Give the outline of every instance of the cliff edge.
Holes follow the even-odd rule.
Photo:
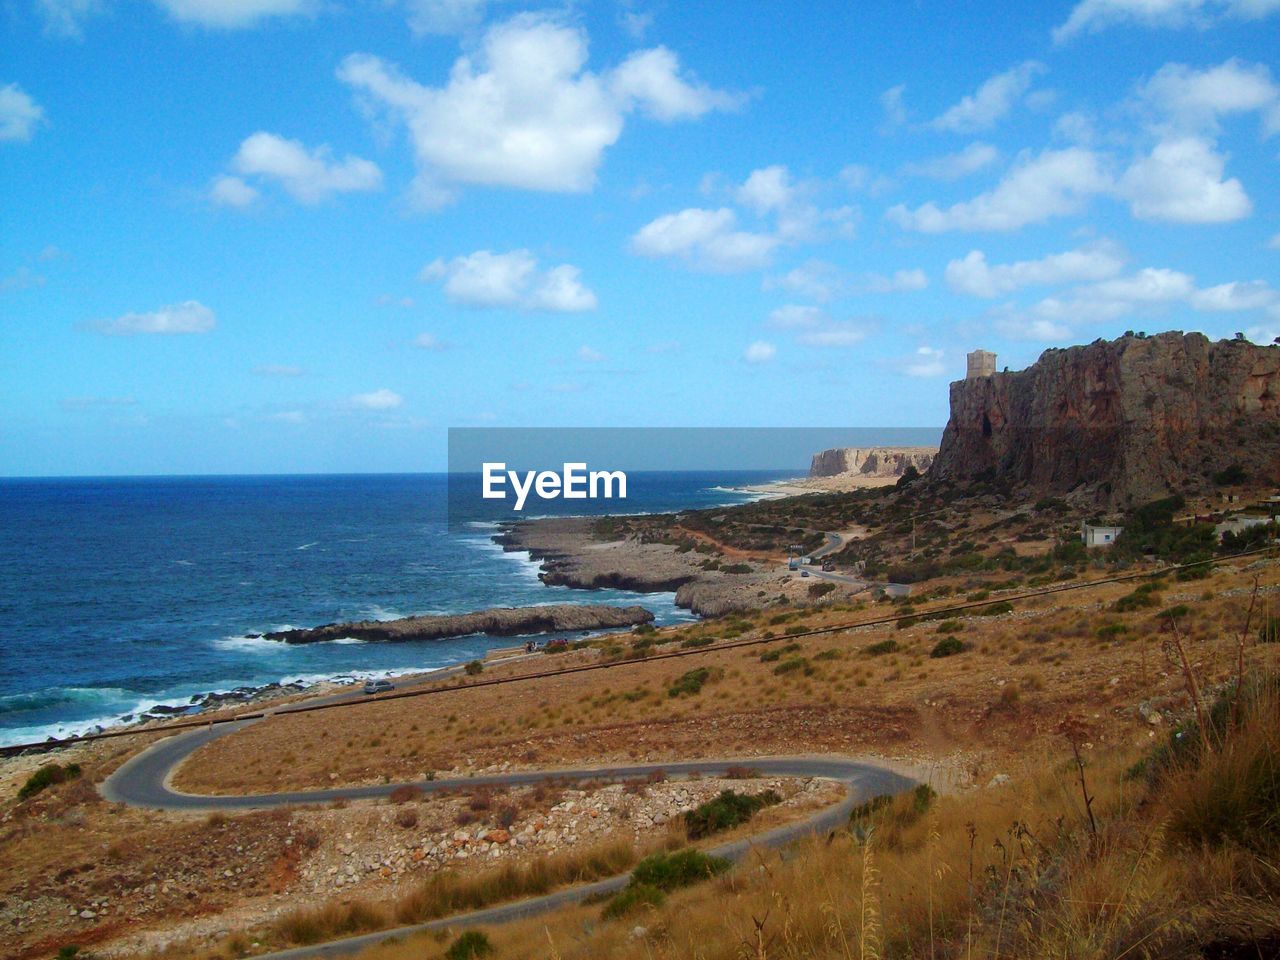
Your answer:
[[[822,451],[812,456],[809,477],[827,477],[845,474],[856,474],[865,476],[900,477],[908,466],[913,466],[922,473],[928,470],[937,452],[936,448],[922,447],[884,447],[880,448],[837,448]]]
[[[928,477],[959,482],[996,478],[1054,493],[1078,492],[1115,507],[1210,486],[1212,474],[1238,463],[1255,482],[1276,482],[1280,475],[1280,346],[1259,346],[1242,339],[1213,342],[1199,333],[1168,332],[1152,336],[1130,336],[1063,349],[1049,349],[1027,370],[973,377],[950,384],[950,418]]]

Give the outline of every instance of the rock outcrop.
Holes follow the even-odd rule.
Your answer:
[[[1063,349],[1049,349],[1028,369],[954,382],[950,388],[950,418],[929,478],[963,482],[989,478],[1032,487],[1047,493],[1075,493],[1115,508],[1210,486],[1212,474],[1238,463],[1255,482],[1275,482],[1280,476],[1280,346],[1259,346],[1242,339],[1213,342],[1199,333],[1170,332],[1152,336],[1131,336]]]
[[[809,473],[809,477],[826,477],[844,474],[856,474],[864,476],[899,477],[909,466],[913,466],[921,473],[925,473],[931,465],[938,449],[927,447],[884,447],[880,448],[836,448],[823,451],[813,456]]]
[[[365,621],[329,624],[313,628],[293,629],[263,634],[266,639],[298,644],[348,638],[386,642],[432,640],[479,634],[503,637],[555,632],[585,631],[632,626],[653,621],[655,615],[639,605],[626,606],[557,604],[553,605],[489,609],[465,614],[421,616],[385,621]]]

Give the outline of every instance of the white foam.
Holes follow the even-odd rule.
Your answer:
[[[318,541],[304,544],[294,548],[295,550],[300,551],[305,551],[315,546],[319,543]]]

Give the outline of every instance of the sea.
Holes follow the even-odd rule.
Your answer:
[[[490,502],[481,502],[478,483],[471,513],[448,495],[448,474],[0,479],[0,745],[87,733],[129,721],[158,706],[189,710],[205,695],[278,682],[307,684],[395,676],[464,662],[519,640],[473,636],[437,641],[382,643],[347,640],[292,646],[254,636],[269,631],[351,620],[465,612],[489,607],[558,603],[643,604],[665,625],[694,619],[674,604],[674,594],[547,587],[538,578],[539,567],[524,552],[506,552],[491,539],[499,526]],[[737,503],[754,496],[740,488],[793,477],[795,470],[632,473],[627,501],[539,501],[538,514],[650,513]]]

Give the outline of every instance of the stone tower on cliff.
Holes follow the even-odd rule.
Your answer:
[[[977,349],[967,354],[967,368],[966,379],[971,380],[994,375],[996,367],[996,354],[982,349]]]

